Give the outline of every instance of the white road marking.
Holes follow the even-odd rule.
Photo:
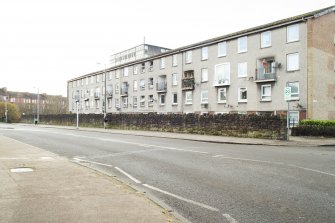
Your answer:
[[[149,152],[156,151],[160,151],[163,149],[147,149],[145,150],[141,150],[129,151],[117,153],[115,153],[103,155],[90,156],[91,159],[101,158],[112,157],[127,155],[129,155],[139,153]]]
[[[151,189],[156,191],[170,196],[186,202],[209,210],[217,212],[219,211],[219,209],[212,207],[208,205],[191,200],[177,195],[171,193],[160,189],[147,184],[143,184],[143,186],[144,186]]]
[[[141,181],[138,180],[134,177],[124,171],[118,167],[115,167],[116,170],[117,168],[117,170],[125,175],[136,183],[139,184],[141,184]]]
[[[85,162],[99,165],[103,166],[112,167],[114,167],[112,165],[101,163],[93,161],[81,159],[76,157],[74,158],[73,159],[73,160],[81,162]]]
[[[292,167],[305,170],[308,171],[314,172],[326,175],[335,177],[335,174],[330,173],[321,171],[319,170],[303,167],[291,164],[287,164],[282,162],[275,162],[267,161],[257,160],[241,158],[237,158],[224,156],[221,156],[222,159],[226,159],[237,160],[244,161],[257,162],[270,164],[274,164],[283,166]]]
[[[222,157],[224,155],[213,155],[215,156],[211,156],[214,158]]]
[[[228,214],[222,214],[229,222],[230,223],[238,223],[238,221],[237,221]]]

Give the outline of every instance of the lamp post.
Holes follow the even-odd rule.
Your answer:
[[[104,64],[97,62],[97,64],[102,65],[104,65],[104,69],[103,76],[102,80],[104,80],[104,93],[103,91],[104,96],[102,108],[103,116],[104,129],[106,129],[106,109],[107,111],[106,104],[107,100],[106,91],[106,84],[107,80],[106,75],[106,66],[105,62]]]
[[[39,88],[35,87],[32,88],[38,89],[37,90],[37,97],[36,112],[37,113],[36,116],[37,116],[35,122],[35,124],[38,124],[39,122]]]
[[[7,106],[8,96],[6,96],[4,97],[5,101],[5,121],[7,124],[8,120],[8,107]]]

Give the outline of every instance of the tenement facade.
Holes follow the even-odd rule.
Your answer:
[[[150,112],[165,113],[229,113],[286,114],[288,110],[290,118],[296,122],[300,119],[310,118],[315,119],[335,119],[335,23],[334,6],[324,9],[285,19],[227,35],[172,50],[149,57],[118,65],[113,66],[105,70],[87,74],[68,81],[68,96],[69,110],[74,113],[78,102],[80,113],[103,113],[105,108],[107,113],[146,113]]]

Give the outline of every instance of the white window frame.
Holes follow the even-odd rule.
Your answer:
[[[208,77],[209,79],[208,74],[208,68],[202,68],[201,71],[201,82],[208,82]]]
[[[178,103],[178,93],[174,92],[173,94],[172,92],[172,103],[173,105],[177,105]],[[175,97],[176,94],[176,97],[177,101],[176,102],[174,101]]]
[[[136,75],[138,74],[138,67],[139,66],[135,65],[133,67],[133,74]]]
[[[120,77],[120,70],[118,70],[120,69],[116,70],[115,77],[117,79],[121,78]]]
[[[244,99],[241,97],[243,92],[246,92],[247,93],[247,88],[245,87],[242,87],[238,88],[238,102],[243,102],[243,103],[248,101],[248,97],[247,96],[249,95],[246,95],[246,98]]]
[[[96,83],[99,83],[100,81],[100,75],[96,75]]]
[[[115,98],[115,108],[120,108],[120,99],[119,98]]]
[[[227,89],[225,88],[218,88],[218,99],[217,103],[226,103],[227,101]],[[225,99],[222,99],[221,97],[221,93],[224,93],[225,97]]]
[[[164,58],[160,58],[160,69],[164,69],[165,67],[165,58],[163,57]]]
[[[148,107],[153,107],[154,101],[154,96],[152,95],[148,95]]]
[[[261,35],[261,48],[264,48],[271,47],[272,43],[271,31],[264,31],[266,32],[262,32]]]
[[[161,105],[165,105],[166,101],[166,94],[160,94],[159,97],[159,104]],[[164,95],[164,102],[162,102],[162,98]]]
[[[246,77],[247,77],[247,62],[241,62],[243,63],[238,63],[238,70],[237,74],[238,72],[238,76],[239,78]]]
[[[133,107],[137,107],[138,105],[138,100],[137,96],[133,96]]]
[[[214,82],[214,86],[219,86],[230,85],[230,64],[229,62],[227,63],[223,63],[215,65]],[[222,65],[224,67],[222,68],[224,72],[221,74],[222,73],[218,73],[219,69]]]
[[[188,51],[186,51],[185,56],[185,60],[186,64],[192,63],[192,51],[190,50]]]
[[[204,90],[202,91],[201,92],[201,104],[208,104],[209,95],[209,91],[208,90]]]
[[[300,69],[299,58],[299,53],[290,53],[292,54],[287,54],[287,71],[295,71]]]
[[[123,75],[124,77],[128,77],[129,73],[129,68],[127,67],[125,67],[123,71]]]
[[[87,76],[85,81],[86,83],[84,84],[88,85],[89,83],[89,78]]]
[[[291,87],[291,95],[290,99],[293,100],[299,100],[300,96],[300,86],[299,82],[290,82],[286,85],[289,87]],[[297,87],[298,91],[296,92],[292,92],[292,85],[296,85],[294,86]]]
[[[138,89],[138,84],[137,80],[133,80],[133,91],[137,91]]]
[[[178,74],[177,73],[173,73],[172,76],[172,86],[177,86],[178,84],[178,79],[177,78]]]
[[[272,88],[271,84],[267,85],[261,85],[261,101],[271,101],[272,99]],[[270,88],[269,94],[264,94],[264,89],[266,88]]]
[[[227,55],[227,42],[226,41],[218,43],[218,57],[223,57]]]
[[[287,26],[287,43],[295,42],[300,40],[299,31],[299,24],[292,24],[294,25]],[[293,32],[295,33],[292,33]]]
[[[244,53],[248,51],[248,38],[247,36],[243,36],[243,37],[238,38],[238,53]],[[244,44],[245,42],[245,46],[244,48]]]
[[[173,54],[175,55],[172,55],[172,66],[174,66],[174,67],[178,65],[178,60],[177,62],[178,57],[177,59],[177,54]]]
[[[201,50],[201,60],[208,60],[208,50],[209,50],[207,46],[206,47],[202,47]]]
[[[146,99],[145,101],[145,97],[146,96],[142,95],[140,97],[140,107],[145,107],[145,103]]]
[[[145,79],[141,79],[140,82],[140,90],[145,90]]]
[[[191,91],[186,91],[185,94],[185,104],[190,105],[193,103],[193,92]]]

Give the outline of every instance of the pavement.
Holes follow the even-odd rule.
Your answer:
[[[101,173],[92,169],[76,164],[65,158],[33,146],[0,135],[0,223],[15,222],[35,223],[44,222],[149,222],[182,222],[187,221],[179,216],[170,212],[165,208],[134,189],[110,176]],[[295,137],[290,137],[289,141],[243,138],[185,134],[164,132],[139,131],[92,128],[80,128],[60,126],[39,125],[35,128],[60,128],[78,131],[90,131],[151,137],[172,138],[176,139],[222,143],[256,145],[287,146],[335,146],[335,138]],[[27,124],[15,124],[13,127]],[[15,171],[19,168],[19,173]]]
[[[20,142],[10,138],[0,135],[0,223],[8,223],[6,222],[17,223],[76,222],[80,223],[97,222],[143,222],[147,223],[168,222],[181,222],[166,209],[149,199],[142,193],[138,192],[114,178],[77,164],[55,154]]]

